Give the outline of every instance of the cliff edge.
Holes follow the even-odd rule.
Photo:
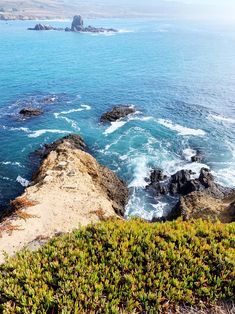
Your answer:
[[[14,255],[18,251],[25,247],[32,248],[37,247],[40,243],[49,238],[58,234],[72,231],[73,229],[111,217],[120,217],[124,214],[124,210],[128,197],[128,190],[124,182],[119,179],[112,171],[98,163],[95,158],[85,151],[86,146],[82,139],[77,135],[70,135],[49,145],[45,146],[41,152],[42,160],[38,173],[37,171],[30,186],[26,189],[24,194],[12,202],[12,205],[15,209],[13,216],[7,219],[0,224],[0,263],[4,261],[4,252],[10,255]]]

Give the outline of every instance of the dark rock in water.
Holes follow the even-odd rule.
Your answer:
[[[107,29],[105,28],[97,28],[89,25],[88,27],[84,27],[84,23],[83,19],[80,15],[76,15],[75,17],[74,15],[73,21],[71,27],[71,29],[67,28],[65,29],[66,31],[79,32],[86,32],[97,33],[112,32],[116,32],[118,31],[112,28]]]
[[[159,169],[155,170],[154,169],[151,173],[150,178],[151,183],[153,183],[163,181],[167,179],[167,176],[163,174],[163,171]]]
[[[46,104],[51,104],[55,103],[55,102],[58,98],[54,96],[48,96],[42,99],[42,103],[48,105]]]
[[[20,110],[19,114],[23,116],[23,117],[27,117],[38,116],[42,114],[43,114],[43,110],[42,110],[38,108],[22,108],[24,109]]]
[[[199,152],[201,151],[197,151],[196,155],[192,156],[191,159],[192,162],[200,162],[198,163],[202,162],[202,160],[203,158],[201,153]]]
[[[152,191],[154,195],[162,195],[169,194],[174,196],[181,195],[187,195],[190,193],[197,191],[202,191],[206,194],[214,197],[220,199],[222,199],[230,195],[234,190],[230,188],[222,186],[215,182],[214,178],[209,169],[203,167],[200,172],[199,178],[196,179],[192,178],[193,172],[190,170],[181,170],[174,174],[168,178],[163,175],[162,171],[156,170],[151,173],[150,179],[150,183],[146,188]],[[164,180],[164,182],[160,181]]]
[[[36,24],[34,28],[28,28],[28,30],[44,31],[45,30],[53,30],[71,32],[69,31],[76,32],[86,32],[97,33],[112,32],[116,32],[118,31],[112,28],[107,29],[105,28],[98,28],[90,26],[86,27],[84,27],[84,23],[83,18],[79,15],[75,15],[72,23],[71,28],[67,27],[65,29],[61,28],[57,28],[50,25],[38,24]]]
[[[103,114],[100,119],[100,122],[104,123],[105,122],[113,122],[119,119],[127,116],[136,112],[136,110],[134,107],[130,106],[115,106],[112,110]]]
[[[65,143],[69,145],[74,149],[79,149],[83,151],[88,151],[88,149],[82,138],[79,135],[75,134],[69,134],[69,135],[64,137],[49,144],[45,144],[41,149],[35,151],[34,154],[35,155],[42,159],[46,158],[50,153],[52,151],[56,150],[59,145]]]
[[[75,15],[73,19],[73,21],[71,27],[71,31],[76,32],[78,32],[83,31],[84,27],[84,25],[83,18],[79,15]]]
[[[191,177],[191,171],[189,170],[180,170],[175,174],[171,176],[170,191],[170,193],[174,195],[175,194],[183,194],[185,185],[190,181]]]
[[[200,154],[198,154],[193,156],[192,155],[191,160],[192,162],[201,163],[203,158],[202,159],[202,155]]]
[[[234,189],[227,187],[225,187],[217,183],[215,183],[215,180],[209,169],[205,168],[202,168],[200,174],[199,178],[198,180],[203,187],[204,187],[205,191],[207,194],[219,199],[223,199],[231,195],[234,191]]]
[[[152,192],[155,196],[160,195],[165,195],[169,192],[167,183],[164,181],[167,180],[167,176],[163,174],[163,171],[159,169],[155,169],[157,170],[153,170],[150,175],[150,183],[147,187],[147,189],[152,191]]]
[[[63,30],[63,28],[56,28],[50,25],[38,24],[36,24],[34,28],[28,28],[28,30],[42,31],[49,30],[58,30],[56,31],[60,30]]]

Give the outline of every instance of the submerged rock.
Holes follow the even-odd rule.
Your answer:
[[[100,122],[104,123],[107,122],[113,122],[119,119],[127,116],[136,112],[136,109],[132,106],[115,106],[112,110],[103,114],[100,119]]]
[[[29,118],[27,117],[38,116],[42,114],[43,114],[43,110],[38,108],[33,108],[27,107],[29,108],[24,108],[20,110],[19,114],[24,117]]]

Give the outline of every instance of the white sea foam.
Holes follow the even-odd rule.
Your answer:
[[[25,168],[18,162],[12,162],[8,161],[6,162],[0,162],[0,164],[5,165],[17,166],[21,168]]]
[[[232,157],[230,161],[224,162],[220,162],[219,165],[220,166],[218,170],[214,170],[216,171],[212,174],[216,177],[217,182],[225,186],[232,187],[234,188],[235,186],[235,144],[231,142],[227,141],[225,142],[231,153]]]
[[[133,179],[129,185],[129,188],[134,187],[142,187],[142,188],[146,187],[147,183],[145,179],[148,177],[149,177],[150,172],[150,168],[148,166],[148,160],[147,156],[143,155],[135,158],[132,158],[131,161],[132,167],[134,168],[133,173]]]
[[[224,122],[228,123],[233,124],[235,123],[235,119],[226,117],[221,115],[217,115],[211,114],[207,117],[209,119],[207,120],[212,120]]]
[[[0,179],[8,181],[14,181],[8,177],[4,176],[1,176],[0,174]]]
[[[76,112],[80,112],[84,110],[83,108],[80,108],[76,109],[72,109],[67,111],[63,111],[59,113],[56,114],[58,118],[58,115],[62,115],[63,114],[64,115]]]
[[[206,134],[206,132],[200,129],[194,129],[182,126],[178,124],[174,124],[172,121],[164,119],[158,119],[158,123],[166,127],[167,128],[172,130],[178,132],[179,135],[186,136],[190,135],[193,136],[199,136],[199,137],[207,135]]]
[[[123,118],[122,118],[114,122],[111,122],[111,125],[107,128],[103,134],[107,135],[112,133],[114,132],[123,126],[127,123],[131,121],[148,121],[152,119],[153,119],[153,117],[147,116],[138,116],[136,115],[142,113],[138,111],[133,114],[129,115],[124,121]],[[134,107],[134,105],[129,105],[129,107]]]
[[[122,121],[118,120],[120,121],[111,122],[111,125],[105,130],[104,134],[106,135],[110,134],[114,132],[123,126],[128,122],[126,121]]]
[[[20,176],[19,175],[16,179],[16,181],[20,183],[23,187],[27,187],[28,186],[30,182],[26,179],[25,179]]]
[[[28,134],[28,138],[29,137],[35,138],[33,137],[38,137],[46,133],[60,133],[58,134],[70,133],[69,131],[65,130],[58,130],[50,129],[34,130],[34,131],[27,128],[15,128],[9,127],[11,128],[6,128],[10,131],[20,131],[24,132]]]
[[[77,122],[73,120],[63,116],[59,116],[59,119],[65,120],[67,123],[71,125],[71,127],[78,131],[80,131],[80,127],[78,126]]]
[[[56,133],[60,134],[71,133],[68,131],[63,130],[49,129],[41,129],[43,130],[31,131],[30,130],[30,134],[27,136],[31,138],[35,138],[39,137],[44,134],[49,133]]]
[[[135,31],[136,30],[125,29],[121,29],[117,32],[120,33],[134,33]]]
[[[84,104],[82,104],[81,107],[86,109],[87,110],[91,110],[91,106]]]
[[[216,179],[216,180],[219,184],[233,188],[235,187],[235,163],[233,166],[217,170],[218,171],[212,172]]]
[[[197,151],[193,149],[189,148],[187,148],[183,150],[183,154],[184,158],[188,161],[191,161],[191,158],[197,154]]]
[[[76,112],[80,112],[86,110],[91,110],[91,106],[84,104],[79,108],[74,108],[67,111],[63,111],[59,113],[54,113],[55,117],[58,118],[58,116],[63,114],[64,115]]]

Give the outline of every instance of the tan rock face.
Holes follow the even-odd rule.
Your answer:
[[[194,192],[187,195],[188,196],[181,197],[179,202],[177,206],[177,212],[178,216],[182,216],[184,220],[194,219],[198,219],[200,218],[205,219],[209,219],[213,221],[219,220],[224,223],[229,223],[235,221],[235,194],[228,199],[217,199],[202,192]]]
[[[89,154],[81,150],[74,147],[70,142],[65,140],[59,143],[55,150],[51,151],[43,161],[39,170],[35,177],[31,186],[27,188],[24,194],[18,199],[22,200],[26,199],[34,202],[37,205],[26,208],[21,208],[23,212],[27,213],[27,219],[22,219],[22,215],[16,215],[13,221],[11,217],[11,224],[21,230],[13,230],[11,235],[4,231],[0,240],[0,262],[3,262],[3,250],[11,255],[33,242],[37,238],[44,237],[46,238],[62,232],[67,232],[90,223],[95,223],[105,218],[121,216],[124,214],[124,210],[128,197],[128,190],[125,184],[109,169],[101,165]]]

